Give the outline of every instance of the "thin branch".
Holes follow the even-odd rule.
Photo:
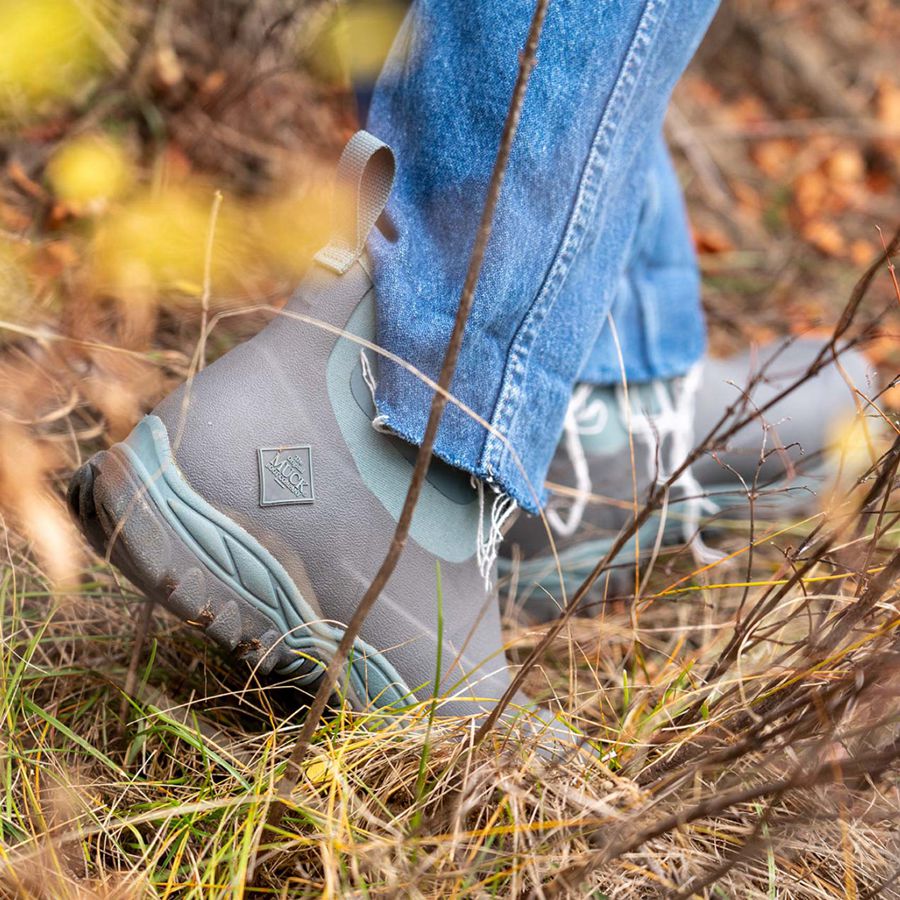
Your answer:
[[[489,185],[452,332],[438,380],[440,389],[433,397],[424,437],[419,449],[411,481],[388,553],[348,624],[337,650],[329,662],[285,770],[276,787],[276,800],[270,808],[267,822],[270,827],[278,827],[293,791],[300,779],[301,767],[318,724],[342,672],[346,658],[369,612],[390,578],[405,547],[413,515],[431,459],[432,452],[446,402],[445,392],[451,385],[492,227],[494,214],[519,121],[528,82],[536,61],[537,48],[549,0],[537,0],[526,44],[519,61],[519,69]]]
[[[546,653],[553,642],[575,613],[595,582],[628,541],[654,513],[665,494],[714,441],[725,442],[756,418],[765,413],[804,383],[817,375],[837,354],[846,350],[846,346],[838,350],[836,345],[852,325],[856,314],[875,276],[886,259],[900,248],[900,230],[897,231],[884,253],[868,267],[855,286],[831,337],[800,377],[770,399],[750,415],[740,416],[720,435],[719,431],[723,425],[739,413],[739,401],[728,408],[706,436],[671,475],[667,482],[653,490],[644,507],[619,534],[607,553],[596,565],[572,596],[559,619],[547,631],[541,641],[536,643],[497,705],[485,719],[476,734],[473,745],[477,746],[488,734],[522,685],[529,672]],[[758,383],[760,375],[751,381],[748,390]]]
[[[875,778],[900,757],[900,747],[896,741],[875,751],[838,764],[829,759],[805,774],[799,766],[790,774],[777,780],[715,793],[703,799],[693,807],[670,815],[661,819],[635,834],[626,835],[608,846],[593,853],[587,862],[575,864],[560,872],[554,881],[542,892],[545,898],[564,896],[581,886],[591,873],[601,866],[637,849],[649,841],[697,820],[716,815],[731,807],[765,797],[778,798],[789,791],[803,790],[833,783],[856,781],[871,775]]]

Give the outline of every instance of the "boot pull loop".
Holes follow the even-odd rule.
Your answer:
[[[337,189],[348,191],[350,202],[342,202],[342,198],[336,198],[333,231],[330,242],[315,255],[314,260],[338,274],[344,274],[363,253],[369,233],[385,207],[393,184],[395,169],[394,155],[390,147],[368,132],[360,130],[349,140],[342,153],[337,168]]]

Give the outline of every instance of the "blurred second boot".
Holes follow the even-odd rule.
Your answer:
[[[666,482],[698,442],[711,432],[729,408],[736,407],[741,418],[766,405],[806,372],[825,345],[823,340],[801,339],[789,344],[774,344],[727,359],[710,359],[681,378],[624,386],[578,385],[572,396],[562,438],[547,477],[553,495],[546,509],[547,525],[538,517],[521,516],[509,531],[501,573],[516,571],[517,601],[532,618],[544,621],[559,615],[561,586],[570,594],[610,549],[618,534],[645,502],[654,484]],[[842,355],[839,368],[833,362],[742,428],[723,445],[705,453],[674,485],[664,506],[623,547],[610,566],[631,569],[636,559],[646,559],[657,546],[689,541],[700,562],[714,558],[702,541],[702,531],[728,519],[746,519],[752,492],[755,517],[772,518],[816,506],[819,489],[828,483],[833,468],[825,451],[844,425],[858,413],[850,384],[865,390],[871,377],[865,358],[854,351]],[[550,551],[548,526],[553,535],[559,562]],[[748,393],[744,390],[757,372],[762,376]]]

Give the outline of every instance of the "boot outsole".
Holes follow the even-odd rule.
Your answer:
[[[317,682],[343,635],[343,628],[326,620],[302,595],[280,563],[244,528],[205,501],[187,482],[175,463],[164,424],[157,417],[147,416],[126,441],[94,456],[73,475],[68,494],[69,507],[94,550],[111,561],[142,591],[188,623],[198,627],[223,648],[250,665],[260,676],[275,672],[305,686]],[[357,638],[351,658],[345,692],[352,706],[358,709],[400,707],[416,700],[384,655]]]

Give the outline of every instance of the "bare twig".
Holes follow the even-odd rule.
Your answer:
[[[568,896],[567,892],[577,889],[590,874],[600,866],[633,851],[647,842],[688,823],[720,813],[731,807],[764,797],[772,797],[776,799],[788,791],[804,790],[827,784],[854,781],[882,771],[900,757],[900,748],[895,741],[877,750],[840,763],[827,760],[806,773],[799,764],[793,772],[781,778],[768,782],[716,793],[704,799],[691,808],[667,816],[636,833],[627,834],[606,847],[595,852],[587,862],[575,864],[562,871],[543,893],[544,898]]]
[[[645,506],[622,530],[606,554],[596,565],[572,596],[561,616],[546,632],[541,641],[537,642],[516,674],[506,692],[479,728],[474,741],[475,746],[488,734],[522,685],[528,674],[544,655],[579,607],[595,582],[628,541],[652,515],[668,492],[686,470],[715,442],[724,443],[752,421],[764,414],[801,385],[815,376],[849,345],[837,350],[837,343],[848,331],[872,282],[885,260],[900,247],[900,230],[898,230],[882,255],[871,264],[861,277],[854,288],[831,338],[823,347],[801,376],[748,415],[740,416],[740,400],[728,408],[708,433],[670,476],[669,480],[652,491]],[[797,582],[805,570],[801,570],[788,581],[791,585]],[[733,418],[737,419],[721,434],[720,429]],[[760,380],[759,374],[750,384],[748,391]],[[731,645],[736,646],[738,642],[736,637]]]
[[[537,48],[549,0],[537,0],[525,48],[520,56],[519,69],[468,268],[451,336],[444,358],[438,383],[441,390],[434,394],[424,436],[418,452],[412,478],[388,553],[347,626],[341,641],[327,667],[283,775],[276,787],[276,799],[269,810],[268,825],[274,828],[280,823],[291,795],[300,778],[301,766],[321,717],[338,681],[348,654],[369,612],[390,578],[405,547],[412,518],[431,459],[431,455],[446,402],[445,393],[451,384],[492,227],[494,213],[519,120],[528,82],[536,61]]]
[[[216,189],[210,213],[204,259],[203,283],[201,299],[201,324],[200,335],[196,352],[196,364],[197,372],[205,368],[206,356],[206,347],[208,332],[208,322],[211,296],[212,280],[212,260],[217,222],[223,198],[223,193]]]

